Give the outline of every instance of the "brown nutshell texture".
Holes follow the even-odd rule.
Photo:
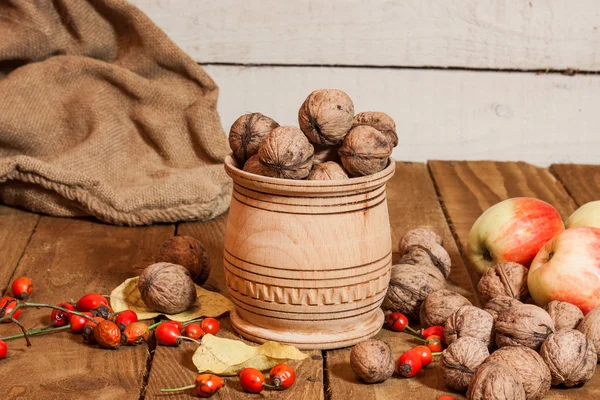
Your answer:
[[[458,293],[445,289],[441,289],[428,295],[421,306],[420,315],[420,320],[423,327],[428,327],[436,325],[444,325],[449,316],[459,308],[465,305],[472,305],[470,301]]]
[[[355,345],[352,349],[350,355],[350,365],[355,374],[363,381],[367,383],[377,383],[382,382],[388,379],[393,375],[395,364],[393,354],[390,345],[386,342],[379,340],[369,339]]]
[[[333,161],[338,163],[342,163],[338,153],[338,148],[333,146],[322,146],[313,144],[314,150],[313,161],[313,165],[320,164],[329,161]]]
[[[554,321],[555,327],[556,330],[569,329],[576,329],[579,324],[584,318],[583,312],[576,306],[570,303],[554,300],[546,305],[545,309]]]
[[[522,304],[505,310],[499,314],[496,320],[496,343],[499,348],[507,346],[521,345],[535,350],[539,349],[546,338],[555,331],[554,323],[548,313],[538,306],[527,304]]]
[[[527,400],[535,400],[542,399],[550,389],[551,385],[551,375],[550,370],[540,355],[532,349],[522,346],[506,346],[492,353],[485,362],[496,362],[508,365],[515,369],[523,384]]]
[[[494,320],[496,320],[499,314],[505,310],[523,304],[522,302],[516,299],[506,296],[499,296],[492,299],[485,304],[484,310],[488,312],[493,316]]]
[[[515,298],[524,301],[529,295],[527,284],[528,269],[520,264],[512,262],[502,262],[496,264],[491,268],[489,268],[481,278],[478,284],[478,291],[483,301],[487,302],[491,299],[500,296],[506,296]]]
[[[387,165],[392,152],[392,147],[387,141],[384,135],[375,129],[368,126],[359,126],[352,129],[345,138],[338,152],[344,167],[352,176],[364,176],[376,173],[384,169]]]
[[[312,143],[325,146],[330,145],[336,145],[342,141],[352,126],[352,122],[354,115],[354,106],[352,101],[346,93],[340,90],[332,89],[319,89],[312,92],[305,100],[298,112],[298,119],[300,128]]]
[[[338,180],[349,179],[347,174],[342,167],[338,163],[331,161],[316,165],[313,167],[308,177],[308,180]]]
[[[591,379],[595,372],[597,361],[596,349],[591,341],[582,333],[576,330],[570,329],[564,329],[549,336],[543,344],[540,351],[540,355],[548,366],[551,373],[553,386],[562,384],[569,387],[585,383]]]
[[[260,144],[266,135],[275,128],[279,126],[277,122],[270,118],[260,113],[250,113],[241,116],[232,124],[228,138],[231,149],[235,158],[241,166],[252,156],[257,154]]]
[[[450,344],[462,337],[472,337],[482,341],[488,348],[492,346],[493,342],[493,334],[494,320],[491,314],[477,307],[470,305],[466,305],[459,308],[449,316],[444,325],[444,335],[446,343]]]
[[[355,115],[352,122],[352,128],[363,125],[371,126],[385,135],[386,138],[392,147],[396,147],[398,143],[398,137],[396,131],[396,126],[394,120],[388,115],[382,112],[375,112],[371,111],[369,112],[362,112]]]
[[[426,297],[431,293],[444,288],[445,284],[444,276],[437,270],[409,264],[397,264],[392,267],[391,273],[391,277],[386,296],[383,301],[382,308],[393,312],[398,311],[405,315],[412,321],[418,320],[421,306]]]
[[[302,179],[307,177],[312,167],[312,160],[314,149],[306,137],[298,128],[287,126],[281,126],[271,131],[263,140],[259,149],[259,159],[264,168],[264,172],[265,176],[288,179]]]
[[[593,343],[597,352],[598,357],[600,360],[600,306],[591,310],[584,318],[580,323],[577,328],[580,332],[584,333],[587,338]]]
[[[410,247],[417,245],[425,245],[430,243],[434,243],[438,245],[443,245],[442,238],[435,232],[425,228],[416,228],[409,231],[404,234],[399,241],[398,246],[398,251],[402,254],[408,251]]]
[[[165,241],[158,251],[155,257],[155,262],[163,262],[180,265],[186,268],[189,272],[192,279],[196,284],[201,285],[207,281],[211,270],[210,259],[203,244],[198,239],[188,236],[175,236]]]
[[[176,314],[184,311],[191,307],[196,301],[196,289],[187,269],[179,265],[161,262],[151,265],[144,269],[139,278],[138,285],[142,299],[148,307],[154,310],[170,314]]]
[[[258,175],[266,176],[265,170],[265,167],[261,164],[260,159],[258,154],[255,154],[246,161],[243,168],[244,171]]]
[[[474,373],[477,369],[486,359],[489,355],[488,348],[481,341],[471,337],[463,337],[450,344],[442,353],[440,361],[442,376],[446,385],[450,388],[461,391],[466,390],[471,379]]]
[[[505,364],[494,362],[489,362],[481,365],[473,376],[468,388],[467,395],[467,400],[526,400],[526,396],[524,388],[518,373],[511,367]]]

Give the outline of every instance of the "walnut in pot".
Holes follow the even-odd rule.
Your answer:
[[[260,113],[250,113],[241,116],[231,125],[229,136],[229,144],[235,158],[242,167],[249,158],[257,153],[261,142],[268,133],[280,125],[272,119]]]
[[[428,229],[424,228],[415,228],[405,233],[399,241],[398,246],[399,252],[403,254],[408,251],[410,247],[417,245],[425,245],[430,243],[434,243],[438,245],[443,245],[442,238],[438,234]]]
[[[596,368],[597,358],[596,349],[592,342],[582,333],[576,330],[570,329],[564,329],[549,336],[542,345],[540,352],[541,356],[548,366],[551,373],[553,386],[563,384],[568,387],[584,383],[590,380],[593,376]]]
[[[513,307],[518,305],[522,305],[523,303],[516,299],[506,296],[498,296],[488,301],[484,307],[484,310],[490,313],[493,317],[495,321],[500,313],[505,310]]]
[[[563,329],[576,329],[578,325],[584,317],[582,311],[576,306],[570,303],[554,300],[546,305],[545,309],[553,320],[557,331]]]
[[[468,388],[467,395],[467,400],[526,400],[526,396],[524,388],[518,373],[511,367],[505,364],[494,362],[489,362],[481,365],[473,376]]]
[[[352,126],[352,120],[354,116],[354,106],[352,101],[346,93],[340,90],[332,89],[320,89],[312,92],[305,100],[298,112],[298,119],[300,128],[312,143],[326,146],[329,145],[336,145],[342,141]]]
[[[591,310],[578,325],[577,330],[583,333],[594,345],[597,352],[598,357],[600,360],[600,306]]]
[[[536,352],[528,347],[520,346],[508,346],[497,350],[491,354],[485,362],[496,362],[508,365],[515,369],[523,384],[527,400],[535,400],[542,399],[550,389],[551,385],[551,373],[543,358]]]
[[[211,269],[209,256],[203,244],[195,238],[188,236],[175,236],[167,240],[159,249],[155,257],[155,262],[163,262],[180,265],[186,268],[189,272],[192,279],[196,284],[201,285],[208,279]]]
[[[162,262],[151,265],[145,268],[139,278],[138,287],[142,299],[147,306],[154,310],[170,314],[176,314],[184,311],[191,307],[196,301],[196,289],[194,284],[187,269],[180,265]]]
[[[401,258],[402,262],[409,263],[426,267],[437,269],[443,274],[445,278],[449,277],[451,270],[451,260],[449,254],[442,246],[435,243],[428,243],[424,245],[419,244],[408,247],[408,249]]]
[[[398,143],[398,137],[396,131],[396,125],[392,118],[388,115],[382,112],[362,112],[355,115],[352,122],[352,128],[363,125],[371,126],[385,135],[392,147],[396,147]]]
[[[429,294],[423,302],[420,312],[420,320],[423,327],[428,327],[436,325],[444,325],[450,315],[459,308],[465,305],[472,305],[470,301],[458,293],[446,289],[442,289]]]
[[[383,134],[372,127],[366,126],[358,126],[350,131],[345,138],[338,152],[344,167],[352,176],[364,176],[374,174],[384,169],[388,164],[392,148]]]
[[[265,170],[265,167],[261,164],[260,159],[258,154],[254,155],[248,159],[244,165],[243,170],[244,171],[258,175],[266,176]]]
[[[523,301],[528,297],[529,293],[527,286],[528,269],[522,265],[514,262],[500,262],[489,268],[481,278],[478,284],[478,291],[482,300],[487,302],[491,299],[502,295],[515,298]]]
[[[308,180],[337,180],[350,179],[346,173],[342,167],[337,163],[332,161],[328,161],[317,165],[313,167],[308,177]]]
[[[409,264],[397,264],[392,267],[391,273],[391,277],[386,296],[383,301],[382,306],[383,310],[397,311],[402,313],[412,320],[418,320],[421,305],[427,295],[443,288],[445,284],[444,276],[437,270]]]
[[[493,345],[493,332],[494,320],[491,314],[477,307],[470,305],[466,305],[459,308],[449,316],[444,325],[444,334],[446,343],[450,344],[462,337],[472,337],[481,341],[489,348]]]
[[[367,383],[377,383],[385,381],[393,375],[395,364],[394,359],[390,345],[384,341],[372,339],[368,339],[355,345],[352,349],[350,355],[350,364],[352,369],[357,376]]]
[[[314,150],[313,161],[313,165],[317,165],[329,161],[334,161],[341,164],[341,160],[339,156],[337,147],[331,146],[322,146],[313,144]]]
[[[538,351],[544,340],[555,331],[554,323],[548,313],[538,306],[527,304],[522,304],[502,311],[498,316],[496,320],[496,343],[499,348],[506,346],[522,345]]]
[[[446,385],[451,388],[457,390],[462,391],[466,390],[471,379],[474,373],[477,369],[486,359],[489,355],[488,348],[481,341],[471,337],[462,337],[451,344],[442,352],[440,361],[442,376]]]
[[[314,149],[305,136],[298,128],[287,126],[281,126],[271,131],[263,140],[259,149],[259,159],[264,168],[264,172],[265,176],[289,179],[302,179],[308,176],[312,167],[312,160]]]

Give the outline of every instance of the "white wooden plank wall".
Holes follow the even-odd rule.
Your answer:
[[[420,161],[431,159],[474,159],[521,160],[543,165],[557,162],[600,163],[600,77],[594,73],[600,70],[600,0],[465,0],[461,1],[261,0],[131,0],[156,22],[184,50],[205,67],[221,88],[219,110],[226,130],[241,113],[258,110],[285,124],[296,124],[297,109],[311,90],[322,87],[335,87],[347,91],[354,100],[357,110],[380,110],[389,113],[396,121],[401,142],[394,155],[397,159]],[[588,72],[569,77],[560,73],[536,74],[540,70]]]

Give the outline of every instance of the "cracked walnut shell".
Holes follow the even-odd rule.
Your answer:
[[[332,161],[328,161],[314,166],[313,167],[308,177],[308,180],[337,180],[350,179],[346,173],[342,167],[337,163]]]
[[[384,169],[388,164],[392,152],[392,148],[383,134],[372,127],[366,126],[358,126],[350,131],[343,141],[342,145],[338,151],[344,168],[353,176],[364,176],[374,174]]]
[[[139,277],[138,286],[142,299],[147,306],[156,311],[168,314],[176,314],[185,311],[195,303],[197,295],[195,286],[187,269],[180,265],[161,262],[147,266]]]
[[[351,128],[354,115],[354,106],[352,101],[346,93],[340,90],[332,89],[319,89],[312,92],[305,100],[298,112],[298,119],[300,128],[312,143],[325,146],[330,145],[336,145],[342,141]]]
[[[298,128],[287,126],[281,126],[271,131],[263,140],[260,146],[258,154],[260,162],[264,168],[264,172],[265,176],[289,179],[302,179],[308,176],[312,167],[312,160],[314,149],[306,137]]]
[[[535,350],[538,350],[549,335],[555,332],[554,322],[548,313],[538,306],[527,304],[522,304],[505,310],[500,313],[497,318],[495,327],[496,331],[496,343],[499,348],[506,346],[519,345],[525,346]]]
[[[450,344],[462,337],[472,337],[481,341],[489,348],[493,345],[493,334],[494,320],[491,314],[477,307],[470,305],[466,305],[459,308],[449,316],[444,325],[444,335],[446,343]]]
[[[467,395],[467,400],[526,400],[526,396],[524,388],[518,373],[511,367],[505,364],[496,362],[489,362],[481,365],[473,376],[468,388]]]
[[[455,341],[446,348],[441,354],[440,363],[442,376],[446,385],[450,388],[461,391],[466,390],[471,379],[474,373],[477,369],[486,359],[490,355],[487,346],[480,341],[474,338],[465,336]]]
[[[528,269],[520,264],[512,262],[500,262],[487,270],[480,280],[477,288],[482,300],[487,302],[491,299],[502,295],[515,298],[524,301],[529,295],[527,284]]]
[[[597,360],[596,348],[592,342],[582,333],[576,330],[570,329],[565,329],[550,335],[542,345],[540,352],[541,356],[549,367],[552,377],[552,386],[563,384],[568,387],[585,383],[593,377],[596,368]]]
[[[250,113],[241,116],[232,124],[228,138],[231,149],[241,168],[249,158],[257,153],[261,142],[268,133],[280,125],[277,122],[270,118],[260,113]]]
[[[367,383],[377,383],[382,382],[390,378],[393,374],[395,367],[394,359],[390,345],[386,342],[379,340],[369,339],[356,344],[352,349],[350,355],[350,364],[352,369],[357,376]]]
[[[570,303],[556,300],[553,300],[546,305],[545,309],[553,320],[557,331],[563,329],[576,329],[578,325],[584,317],[582,311],[576,306]]]
[[[382,112],[362,112],[355,115],[352,122],[352,128],[363,125],[370,126],[383,133],[390,144],[391,144],[392,148],[397,146],[398,142],[398,137],[396,131],[396,125],[392,118],[388,115]]]
[[[465,305],[472,305],[470,301],[458,293],[445,289],[441,289],[428,295],[423,302],[420,312],[420,322],[424,328],[437,325],[444,325],[449,316],[459,308]]]

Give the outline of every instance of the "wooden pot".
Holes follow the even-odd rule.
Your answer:
[[[380,305],[386,293],[390,277],[392,248],[386,194],[386,182],[394,175],[395,164],[392,160],[383,171],[373,175],[337,181],[312,181],[269,178],[245,172],[238,168],[230,155],[225,162],[225,167],[234,184],[224,243],[224,266],[227,285],[236,309],[230,314],[234,329],[245,338],[257,342],[272,340],[293,345],[303,349],[329,349],[349,346],[375,335],[382,326],[384,320]]]

